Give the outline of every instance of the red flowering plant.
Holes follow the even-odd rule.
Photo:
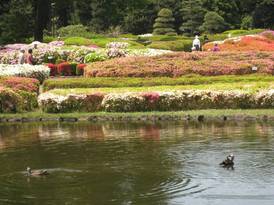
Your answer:
[[[146,103],[144,104],[147,106],[147,110],[156,110],[158,101],[159,101],[160,96],[159,93],[155,92],[147,92],[145,93],[141,93],[141,97],[143,97],[144,98]]]
[[[76,75],[79,76],[83,75],[84,73],[84,68],[88,65],[84,64],[78,64],[76,68]]]
[[[50,76],[56,76],[58,74],[57,65],[50,63],[46,65],[50,68]]]
[[[67,62],[63,62],[65,63],[61,63],[57,65],[58,74],[62,75],[63,76],[72,76],[73,74],[73,69],[71,65]]]

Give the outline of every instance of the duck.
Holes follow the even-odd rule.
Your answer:
[[[226,159],[222,162],[219,164],[225,168],[229,168],[232,167],[233,169],[234,163],[234,156],[235,155],[232,154],[228,155]]]
[[[30,176],[44,176],[49,175],[49,172],[46,170],[39,170],[31,171],[33,170],[29,167],[27,167],[27,175]]]

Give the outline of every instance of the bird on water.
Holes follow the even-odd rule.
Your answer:
[[[234,156],[235,155],[231,154],[229,155],[228,155],[226,159],[222,162],[220,164],[222,167],[227,168],[233,168],[234,166]]]
[[[44,176],[49,175],[48,171],[46,170],[33,170],[29,167],[27,167],[27,175],[30,176]]]

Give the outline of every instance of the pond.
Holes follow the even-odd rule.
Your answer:
[[[0,125],[0,204],[47,204],[86,205],[90,204],[101,205],[169,205],[196,204],[225,205],[229,204],[254,205],[261,204],[272,205],[274,200],[274,128],[273,123],[246,122],[198,123],[167,122],[163,123],[92,123],[84,122],[73,124],[46,123],[34,124],[18,124]],[[219,164],[231,151],[235,156],[235,163],[234,170],[221,168]],[[36,169],[47,169],[50,175],[42,177],[27,177],[25,171],[27,166]]]

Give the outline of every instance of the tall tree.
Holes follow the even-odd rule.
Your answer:
[[[263,0],[262,2],[257,5],[253,14],[253,16],[254,26],[258,28],[263,28],[274,29],[274,1],[272,0]]]
[[[181,31],[185,34],[191,34],[193,35],[194,33],[199,31],[199,27],[202,25],[205,12],[206,11],[202,8],[202,4],[201,0],[183,0],[182,5],[182,10],[183,22],[180,28]]]
[[[7,3],[6,5],[2,5],[2,10],[6,12],[0,16],[0,43],[17,42],[21,42],[32,35],[33,22],[32,17],[33,9],[31,0],[12,0],[9,2],[5,2]]]

